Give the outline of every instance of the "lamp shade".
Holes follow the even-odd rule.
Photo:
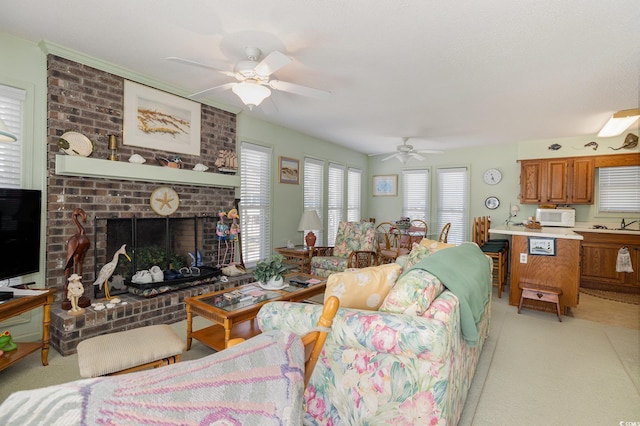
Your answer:
[[[258,106],[265,98],[269,97],[271,93],[270,89],[260,84],[247,81],[235,84],[232,88],[232,90],[242,101],[246,105],[251,109],[255,106]]]
[[[316,210],[306,210],[303,214],[301,219],[299,223],[298,230],[300,231],[311,230],[316,229],[317,230],[321,229],[322,225],[320,219]]]
[[[8,127],[6,125],[2,119],[0,119],[0,142],[13,142],[17,141],[17,137],[9,131]]]
[[[610,137],[620,135],[640,117],[640,109],[630,109],[616,112],[607,122],[603,127],[598,134],[599,137]]]

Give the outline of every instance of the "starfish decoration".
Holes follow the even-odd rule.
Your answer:
[[[175,201],[174,200],[173,198],[168,198],[168,195],[165,191],[162,198],[156,198],[157,201],[161,203],[160,209],[166,208],[170,209],[171,207],[171,202]]]

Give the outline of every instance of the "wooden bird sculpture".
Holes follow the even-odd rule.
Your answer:
[[[76,233],[67,241],[66,246],[65,279],[66,279],[64,292],[65,298],[62,304],[62,309],[69,310],[72,306],[71,302],[67,297],[68,280],[72,273],[82,277],[83,271],[83,265],[86,253],[90,247],[91,244],[89,239],[86,235],[85,230],[77,218],[80,217],[82,222],[86,222],[86,212],[80,208],[75,208],[72,213],[72,220],[76,227]],[[82,296],[79,301],[79,307],[82,308],[88,307],[91,303],[89,298]]]
[[[106,299],[108,300],[112,299],[109,293],[109,288],[108,281],[111,276],[114,272],[118,262],[120,254],[122,254],[130,261],[132,260],[126,252],[126,244],[123,244],[114,254],[112,261],[104,265],[99,272],[97,278],[93,284],[94,286],[99,285],[100,290],[104,284],[104,290]]]

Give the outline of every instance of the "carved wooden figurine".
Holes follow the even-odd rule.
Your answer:
[[[90,247],[91,243],[85,232],[84,228],[78,220],[78,216],[81,216],[82,222],[86,222],[86,214],[84,210],[80,208],[75,208],[72,213],[72,220],[76,227],[77,232],[66,242],[65,283],[65,297],[67,297],[68,291],[69,278],[72,273],[82,277],[83,271],[83,265],[86,253]],[[82,308],[88,307],[91,303],[89,298],[81,295],[78,301],[78,306]],[[67,298],[62,302],[62,309],[69,310],[72,306],[71,301]]]

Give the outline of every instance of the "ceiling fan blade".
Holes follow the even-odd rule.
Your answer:
[[[262,60],[255,68],[255,73],[263,77],[267,77],[278,70],[291,62],[290,58],[284,54],[278,51],[273,51]]]
[[[417,150],[419,151],[414,151],[418,153],[431,154],[443,154],[444,152],[445,151],[437,150]]]
[[[199,98],[204,96],[209,92],[216,90],[223,90],[230,89],[237,83],[231,82],[233,83],[228,83],[213,87],[192,94],[187,97],[190,98]]]
[[[389,156],[382,159],[381,160],[381,161],[385,161],[398,156],[397,154],[393,154]]]
[[[415,152],[412,152],[408,154],[410,155],[414,158],[420,161],[424,160],[426,158],[422,156]]]
[[[168,57],[165,59],[173,62],[180,63],[188,65],[195,66],[206,69],[216,71],[231,77],[234,77],[235,75],[232,71],[225,70],[208,65],[194,61],[182,58],[176,57]]]
[[[312,88],[288,82],[276,80],[271,80],[269,83],[270,87],[276,90],[284,91],[304,96],[311,97],[318,99],[325,99],[330,96],[331,93],[327,91]]]

